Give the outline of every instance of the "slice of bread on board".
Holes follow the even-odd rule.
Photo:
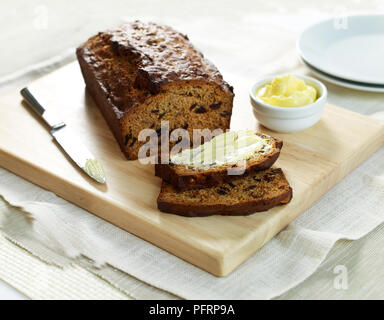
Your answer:
[[[237,167],[237,163],[233,163],[218,165],[213,164],[207,167],[200,168],[192,167],[182,164],[176,164],[171,161],[169,164],[155,164],[155,175],[161,178],[165,181],[169,183],[178,190],[183,190],[196,189],[215,186],[228,182],[240,175],[263,170],[270,168],[275,162],[279,156],[283,144],[281,140],[259,133],[254,133],[263,139],[268,147],[268,151],[262,149],[245,161],[245,167]],[[230,175],[228,170],[232,170]]]
[[[245,175],[236,177],[232,181],[213,187],[180,191],[168,183],[163,181],[160,193],[157,200],[158,207],[160,211],[186,216],[206,216],[218,214],[221,215],[247,215],[255,212],[264,211],[281,204],[286,204],[292,199],[292,190],[281,168],[270,168],[266,170],[257,172],[249,172]]]

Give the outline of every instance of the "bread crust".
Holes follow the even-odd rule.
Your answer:
[[[120,149],[127,159],[132,160],[135,158],[124,148],[124,144],[122,132],[122,124],[120,118],[116,116],[116,112],[108,99],[107,100],[108,95],[107,90],[95,79],[94,75],[93,70],[90,64],[85,61],[84,56],[78,52],[81,52],[78,50],[77,56],[78,60],[83,76],[84,80],[86,84],[86,88],[93,99],[96,105],[102,114],[119,145]]]
[[[238,177],[238,175],[228,175],[227,170],[232,167],[228,166],[223,166],[216,169],[195,171],[193,170],[186,170],[181,173],[176,170],[174,165],[170,164],[155,164],[155,175],[161,178],[165,181],[171,184],[180,191],[192,189],[196,189],[215,186],[230,181],[234,178]],[[263,156],[262,161],[249,161],[242,175],[252,172],[264,170],[268,169],[275,163],[279,156],[283,143],[280,139],[272,138],[274,151],[267,155]]]

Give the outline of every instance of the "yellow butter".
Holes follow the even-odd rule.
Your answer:
[[[317,90],[312,86],[307,84],[302,80],[298,78],[291,75],[284,75],[286,76],[276,77],[268,84],[256,90],[256,96],[260,99],[265,103],[273,106],[286,107],[299,107],[311,104],[316,101],[317,97]]]
[[[83,169],[86,173],[100,183],[105,183],[106,180],[104,171],[102,166],[100,162],[96,159],[87,159],[87,160]]]

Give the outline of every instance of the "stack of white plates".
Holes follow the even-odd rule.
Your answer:
[[[318,77],[330,82],[346,87],[360,90],[378,92],[384,92],[384,15],[357,15],[351,16],[339,17],[323,21],[308,28],[302,33],[298,41],[297,46],[302,62]]]

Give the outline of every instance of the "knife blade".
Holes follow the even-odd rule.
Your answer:
[[[50,129],[50,133],[63,150],[72,160],[78,166],[88,175],[96,181],[102,184],[106,182],[105,174],[101,164],[79,140],[77,135],[74,134],[71,129],[52,112],[52,110],[48,110],[40,104],[30,90],[26,87],[21,90],[20,93],[24,99],[28,102],[27,105],[44,120]]]

